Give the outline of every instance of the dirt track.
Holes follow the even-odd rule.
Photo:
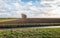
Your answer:
[[[2,22],[0,22],[0,24],[18,24],[23,23],[21,24],[30,23],[60,23],[60,18],[28,18],[24,19],[20,19],[12,21]]]

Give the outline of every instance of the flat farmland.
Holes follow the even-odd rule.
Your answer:
[[[0,24],[21,24],[21,23],[23,24],[26,23],[24,24],[29,23],[60,23],[60,18],[25,18],[27,19],[19,18],[0,18]]]
[[[16,18],[0,18],[0,24],[2,22],[6,22],[10,21],[17,20]]]
[[[3,27],[1,26],[6,27],[21,27],[19,26],[23,27],[26,26],[24,27],[29,26],[27,27],[32,26],[55,26],[60,25],[60,18],[24,18],[26,19],[20,18],[0,18],[0,27]]]

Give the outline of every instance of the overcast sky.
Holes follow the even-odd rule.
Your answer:
[[[22,13],[27,15],[29,19],[30,18],[60,18],[60,0],[0,0],[0,18],[21,18],[21,15]]]

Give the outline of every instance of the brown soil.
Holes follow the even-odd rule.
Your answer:
[[[13,21],[4,22],[0,22],[0,24],[20,24],[23,23],[21,24],[30,23],[60,23],[60,18],[28,18],[24,19],[20,18],[20,19]]]

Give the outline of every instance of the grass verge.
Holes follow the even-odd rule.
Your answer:
[[[30,28],[32,29],[27,28],[29,29],[24,29],[12,30],[0,30],[0,38],[60,38],[60,28],[48,28],[42,29],[43,28],[39,29],[35,28],[37,29]]]

